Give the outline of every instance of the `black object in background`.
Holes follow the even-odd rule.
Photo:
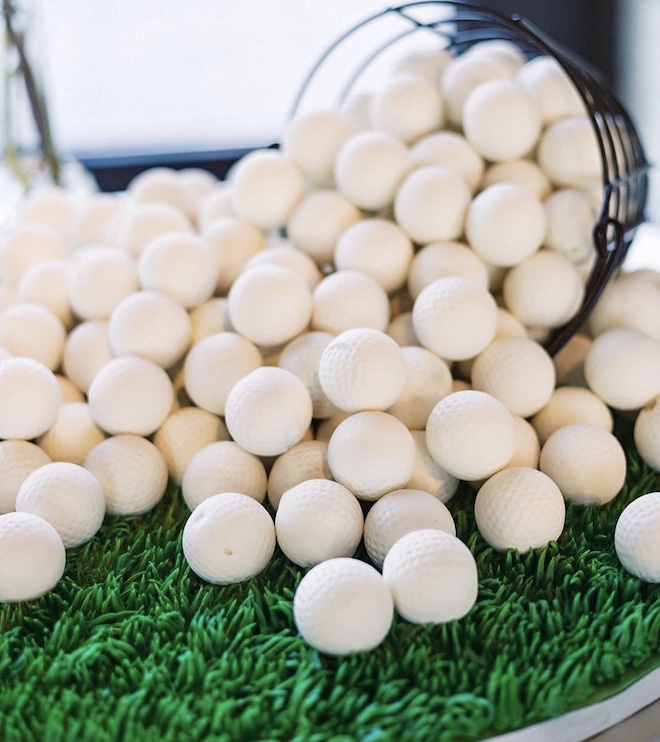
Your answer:
[[[614,89],[617,81],[616,54],[617,0],[469,0],[476,4],[508,16],[519,14],[532,23],[545,34],[585,59],[599,69],[610,87]],[[147,168],[161,166],[174,168],[197,167],[203,168],[223,179],[233,163],[248,151],[233,149],[219,152],[158,152],[105,156],[100,152],[98,156],[82,158],[82,163],[93,173],[102,191],[124,190],[132,178]],[[403,4],[406,0],[395,1],[391,5]]]

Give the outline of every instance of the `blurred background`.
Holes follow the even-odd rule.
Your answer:
[[[338,2],[303,0],[187,0],[112,0],[16,0],[16,5],[26,9],[31,46],[41,74],[57,149],[85,161],[105,190],[122,189],[131,177],[148,165],[202,165],[221,173],[230,161],[249,148],[276,143],[298,90],[315,61],[341,34],[356,23],[392,5],[384,0],[342,0]],[[660,2],[652,0],[484,0],[480,4],[508,15],[518,13],[601,71],[609,86],[626,106],[641,135],[650,163],[660,160]],[[653,170],[647,216],[660,225],[660,181]],[[381,37],[387,39],[388,25],[371,24],[359,43],[376,48]],[[346,80],[355,62],[349,53],[332,73]]]

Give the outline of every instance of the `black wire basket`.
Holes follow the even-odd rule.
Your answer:
[[[334,96],[325,83],[322,91],[324,106],[341,105],[369,69],[394,47],[410,41],[413,35],[433,35],[438,47],[458,55],[476,43],[488,40],[504,40],[514,43],[528,59],[542,54],[554,57],[572,80],[584,103],[595,132],[601,153],[603,196],[593,231],[596,259],[586,283],[583,302],[576,314],[567,324],[554,330],[544,344],[551,354],[556,353],[582,326],[607,284],[623,261],[639,224],[643,222],[648,188],[648,164],[638,135],[628,114],[608,89],[600,74],[587,63],[548,37],[522,17],[516,15],[509,17],[471,3],[440,0],[422,0],[384,9],[351,27],[328,48],[308,73],[294,102],[291,114],[295,115],[307,108],[324,73],[343,52],[343,78],[334,80]],[[363,32],[375,25],[380,25],[380,38],[374,50],[374,34],[370,33],[366,43]],[[350,66],[348,80],[344,71]]]

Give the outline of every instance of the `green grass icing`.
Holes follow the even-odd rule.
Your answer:
[[[628,449],[629,471],[625,490],[606,507],[568,507],[566,529],[556,544],[527,554],[493,552],[476,532],[472,510],[474,494],[465,486],[450,503],[459,534],[476,556],[480,577],[479,602],[465,619],[438,626],[414,626],[397,617],[388,639],[372,653],[339,658],[326,657],[307,646],[294,630],[291,599],[302,572],[279,553],[262,575],[240,586],[208,586],[191,573],[181,553],[181,533],[188,511],[174,486],[155,510],[139,518],[109,518],[97,538],[69,554],[66,575],[53,592],[32,603],[0,606],[0,737],[4,742],[109,740],[290,740],[309,742],[437,740],[476,740],[537,722],[607,697],[660,664],[660,585],[644,584],[619,567],[612,538],[618,514],[635,496],[660,489],[660,474],[647,469],[632,448],[629,427],[619,424],[619,435]]]

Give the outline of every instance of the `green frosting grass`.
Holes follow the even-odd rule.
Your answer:
[[[472,511],[473,494],[466,486],[450,503],[459,532],[477,558],[480,577],[479,602],[465,619],[440,626],[415,626],[397,618],[387,641],[372,653],[340,658],[325,657],[306,645],[296,633],[292,615],[292,596],[302,573],[278,552],[265,573],[245,584],[225,587],[208,586],[191,573],[181,552],[181,533],[188,511],[174,487],[154,511],[140,518],[108,518],[100,534],[86,546],[70,553],[65,577],[53,592],[32,603],[0,606],[0,737],[4,742],[84,740],[298,740],[308,742],[355,740],[465,740],[482,738],[540,721],[607,697],[660,664],[660,585],[647,585],[628,575],[619,565],[612,541],[617,515],[635,496],[660,489],[660,475],[645,468],[632,448],[629,428],[619,431],[629,453],[629,477],[623,493],[602,509],[568,507],[566,532],[546,549],[524,555],[493,552],[476,532]]]

